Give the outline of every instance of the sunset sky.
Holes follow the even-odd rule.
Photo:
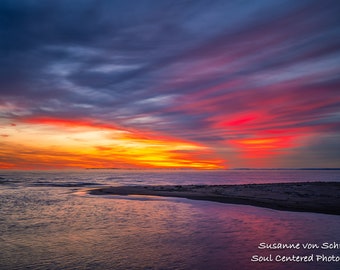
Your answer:
[[[215,169],[249,167],[257,168],[340,167],[340,0],[229,1],[123,0],[57,0],[1,0],[0,5],[0,169],[50,169],[107,167],[126,168],[188,168]]]

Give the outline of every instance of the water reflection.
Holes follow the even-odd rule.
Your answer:
[[[249,260],[255,254],[263,255],[274,254],[310,254],[309,250],[285,251],[260,250],[256,247],[262,242],[314,243],[331,242],[339,240],[340,217],[320,214],[284,212],[248,206],[232,205],[182,199],[155,198],[142,196],[124,197],[79,196],[70,189],[56,187],[52,189],[40,187],[17,190],[9,188],[1,198],[1,210],[2,214],[0,222],[2,249],[0,256],[0,264],[3,269],[23,268],[40,269],[306,269],[307,264],[297,263],[253,263]],[[308,264],[308,269],[334,269],[334,264],[326,263],[318,264]],[[340,255],[338,250],[322,252]]]

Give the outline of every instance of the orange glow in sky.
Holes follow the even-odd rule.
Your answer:
[[[1,130],[7,135],[2,137],[1,155],[10,157],[0,162],[0,168],[25,169],[45,168],[49,169],[56,168],[134,168],[181,168],[214,169],[224,168],[223,161],[212,154],[207,147],[197,144],[160,136],[151,136],[134,131],[130,131],[104,124],[100,124],[90,120],[69,120],[50,118],[32,118],[13,125],[9,124]]]
[[[242,139],[235,142],[240,145],[242,147],[250,149],[277,149],[285,147],[287,147],[289,142],[290,138],[286,137],[279,137],[275,138],[268,138],[248,139]]]

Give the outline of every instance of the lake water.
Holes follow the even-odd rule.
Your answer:
[[[97,186],[108,185],[211,184],[233,184],[320,181],[340,181],[340,171],[324,170],[317,171],[281,170],[185,171],[154,171],[85,170],[61,172],[0,172],[0,269],[218,269],[340,269],[340,262],[317,262],[318,255],[323,255],[328,258],[340,256],[340,248],[321,249],[322,244],[327,247],[340,245],[340,216],[320,214],[287,212],[242,205],[235,205],[175,198],[167,198],[148,196],[90,196],[86,191]],[[300,244],[300,249],[258,249],[259,243],[279,243]],[[280,262],[282,256],[309,256],[313,262]],[[255,255],[271,258],[272,262],[251,262]],[[306,249],[301,246],[306,243],[317,244],[320,248]]]

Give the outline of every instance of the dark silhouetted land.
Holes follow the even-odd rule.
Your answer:
[[[199,200],[203,200],[235,204],[243,204],[263,207],[280,210],[310,212],[340,215],[340,182],[305,182],[303,183],[286,183],[264,184],[228,185],[175,185],[153,186],[131,186],[109,187],[101,188],[90,190],[89,194],[96,195],[146,195],[172,197],[178,197]]]

